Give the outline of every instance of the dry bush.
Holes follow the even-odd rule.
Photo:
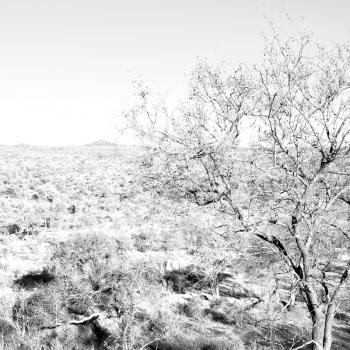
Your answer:
[[[20,296],[13,307],[13,320],[19,324],[23,328],[32,330],[37,329],[48,325],[55,324],[60,315],[60,311],[62,310],[63,302],[63,296],[56,292],[55,288],[44,288],[34,292],[28,297]]]
[[[201,320],[204,316],[204,311],[202,305],[194,301],[191,302],[179,303],[176,306],[176,311],[181,315],[183,315],[189,318],[197,319]]]
[[[140,309],[138,305],[138,301],[150,299],[158,287],[158,277],[152,266],[141,262],[134,263],[129,260],[122,243],[114,239],[101,235],[78,236],[61,244],[56,251],[51,262],[52,268],[55,272],[55,280],[35,290],[30,295],[23,293],[22,297],[18,299],[13,309],[13,319],[25,331],[27,344],[39,344],[37,348],[48,346],[54,349],[67,348],[72,348],[73,344],[76,349],[91,349],[95,346],[101,346],[105,349],[137,349],[164,333],[163,323]],[[70,321],[88,316],[97,312],[109,321],[106,329],[96,323],[80,326],[69,326]],[[47,328],[55,328],[49,332]],[[29,345],[35,350],[35,346]]]

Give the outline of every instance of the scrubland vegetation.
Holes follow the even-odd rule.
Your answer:
[[[210,281],[200,281],[193,262],[202,260],[199,248],[205,246],[209,231],[215,224],[215,215],[209,211],[203,215],[196,206],[165,198],[147,188],[143,177],[144,157],[139,149],[115,147],[86,147],[53,149],[20,146],[16,147],[1,147],[3,220],[1,243],[1,333],[1,346],[5,349],[86,349],[90,348],[121,349],[162,348],[166,349],[219,348],[244,348],[240,333],[235,332],[229,324],[244,317],[243,307],[235,305],[241,312],[239,316],[230,311],[225,322],[218,325],[210,314],[221,307],[230,308],[230,304],[211,300]],[[196,291],[203,289],[208,296],[202,300]],[[199,282],[203,284],[199,288],[194,285]],[[13,225],[19,228],[13,232]],[[45,225],[49,218],[50,226]]]
[[[138,102],[124,113],[127,124],[146,142],[143,148],[96,144],[84,147],[42,148],[21,146],[0,148],[1,222],[1,297],[0,344],[3,349],[156,349],[162,350],[285,349],[348,349],[350,342],[349,268],[350,154],[349,80],[350,50],[346,44],[329,51],[314,45],[308,35],[283,41],[276,35],[266,46],[262,63],[258,66],[211,66],[202,62],[193,72],[188,100],[172,113],[143,86],[139,85]],[[240,143],[249,132],[256,140],[248,146]]]

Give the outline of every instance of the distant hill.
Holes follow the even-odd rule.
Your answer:
[[[13,145],[16,147],[30,147],[30,145],[22,143],[18,143],[18,144]]]
[[[105,140],[99,140],[95,141],[91,143],[85,145],[85,146],[92,147],[101,147],[112,146],[116,146],[116,143],[107,141]]]

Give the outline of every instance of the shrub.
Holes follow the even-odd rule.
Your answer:
[[[204,316],[204,312],[203,308],[199,304],[194,301],[190,302],[182,303],[177,303],[177,312],[181,315],[185,315],[185,316],[190,318],[199,319],[203,317]]]
[[[95,339],[102,338],[111,349],[128,347],[145,344],[162,332],[162,324],[144,312],[140,313],[140,309],[137,305],[138,301],[150,300],[152,294],[158,287],[158,274],[151,264],[144,262],[132,262],[128,257],[123,244],[116,239],[102,235],[89,235],[85,236],[78,236],[60,245],[54,255],[52,262],[55,266],[57,287],[55,291],[64,296],[62,303],[66,317],[73,318],[70,314],[89,315],[94,312],[106,315],[109,326],[99,329],[95,326],[94,331],[100,332]],[[120,334],[113,334],[115,328],[124,335],[120,338]]]
[[[21,294],[13,307],[13,320],[19,324],[22,327],[28,330],[36,330],[54,324],[59,317],[63,307],[63,296],[54,288],[44,288],[34,292],[27,297]]]

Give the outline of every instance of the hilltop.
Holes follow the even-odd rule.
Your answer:
[[[110,146],[114,146],[118,145],[116,143],[104,140],[100,139],[102,140],[98,140],[87,144],[84,146],[93,147],[103,147]]]

